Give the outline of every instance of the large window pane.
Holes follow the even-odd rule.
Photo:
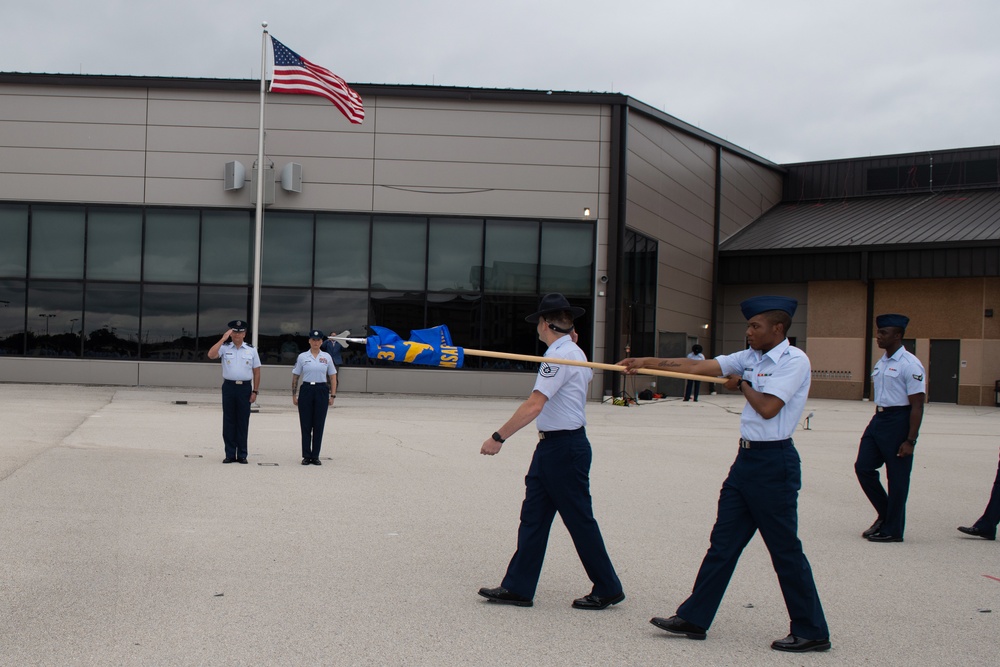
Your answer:
[[[494,351],[533,355],[541,354],[544,350],[538,341],[536,327],[525,321],[525,317],[536,310],[539,299],[533,296],[492,296],[484,298],[482,308],[482,349]],[[480,362],[480,368],[504,370],[532,370],[537,368],[537,363],[499,359],[483,358]]]
[[[262,290],[261,299],[258,350],[262,363],[293,365],[299,353],[308,349],[308,335],[310,330],[311,308],[311,289],[292,289],[268,288]]]
[[[0,262],[0,277],[24,278],[26,274],[27,250],[28,210],[26,206],[0,206]]]
[[[143,291],[141,324],[142,328],[140,351],[142,359],[163,360],[193,360],[195,356],[195,340],[197,324],[197,287],[190,285],[145,285]],[[220,337],[225,328],[218,333]]]
[[[25,281],[5,280],[0,280],[0,355],[24,355],[25,335]]]
[[[368,289],[370,224],[368,216],[345,216],[317,215],[315,251],[315,286],[320,287],[353,288]]]
[[[202,221],[201,278],[201,283],[240,284],[249,284],[251,274],[253,239],[253,227],[250,212],[230,211],[204,211]]]
[[[34,278],[51,278],[82,279],[84,268],[84,235],[85,225],[84,210],[80,208],[56,208],[32,207],[31,233],[30,276]]]
[[[479,290],[481,286],[482,247],[483,235],[483,221],[478,219],[431,219],[429,229],[428,258],[428,291],[470,291]]]
[[[195,211],[167,210],[149,210],[146,215],[145,255],[143,271],[145,281],[197,283],[198,279],[199,212]]]
[[[281,213],[271,213],[264,216],[263,237],[262,284],[269,285],[310,286],[313,272],[312,260],[313,256],[313,216],[309,214]]]
[[[484,268],[485,292],[490,293],[537,294],[538,226],[537,222],[509,221],[487,221]]]
[[[426,220],[422,218],[408,218],[376,217],[373,222],[372,253],[372,287],[391,290],[423,290],[425,281],[426,237]]]
[[[139,313],[139,284],[112,284],[88,283],[86,290],[84,325],[84,356],[90,358],[130,359],[138,357]]]
[[[312,326],[328,333],[340,333],[346,330],[350,331],[352,336],[363,337],[367,335],[366,325],[368,324],[368,293],[364,291],[345,291],[315,290],[313,297],[313,311]],[[352,345],[342,352],[343,365],[367,365],[367,355],[363,345]]]
[[[34,282],[28,290],[27,322],[28,330],[27,354],[33,356],[54,356],[79,357],[81,350],[81,340],[83,289],[81,284],[70,282]]]
[[[427,321],[429,326],[446,325],[451,333],[453,342],[456,346],[477,349],[482,349],[480,338],[482,313],[481,306],[482,299],[479,295],[467,294],[439,294],[428,294]],[[464,363],[465,368],[479,368],[481,357],[467,356]]]
[[[426,328],[424,316],[425,306],[425,297],[423,293],[383,292],[373,292],[371,296],[371,313],[369,317],[369,324],[381,326],[391,329],[404,338],[408,338],[411,330]],[[394,362],[378,362],[381,363],[396,363]]]
[[[250,310],[249,289],[245,287],[204,286],[200,288],[199,297],[198,343],[197,356],[198,360],[218,361],[208,359],[207,352],[221,337],[228,330],[228,322],[238,319],[248,321],[250,327],[247,332],[246,341],[253,341],[253,327],[257,325],[249,319]]]
[[[568,297],[574,296],[589,297],[592,292],[593,276],[594,230],[590,223],[557,223],[547,222],[542,224],[540,273],[540,293],[559,292]]]
[[[87,231],[87,253],[86,258],[88,279],[138,281],[140,277],[142,234],[142,224],[141,209],[110,210],[90,209],[88,216]]]

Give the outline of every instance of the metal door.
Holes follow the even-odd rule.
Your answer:
[[[960,340],[935,340],[931,339],[930,346],[929,366],[927,370],[928,402],[953,403],[958,403],[960,356]]]

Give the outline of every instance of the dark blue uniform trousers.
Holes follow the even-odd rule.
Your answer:
[[[589,472],[592,460],[592,452],[585,430],[581,429],[550,436],[538,443],[525,480],[526,492],[521,511],[516,550],[510,562],[501,586],[514,593],[529,598],[534,597],[554,516],[558,512],[567,528],[585,570],[593,585],[592,594],[600,596],[612,596],[622,592],[622,586],[608,555],[597,521],[594,517],[589,486]]]
[[[720,492],[717,520],[712,530],[709,548],[696,578],[692,594],[677,610],[677,616],[706,630],[712,623],[741,553],[758,529],[769,552],[791,620],[790,632],[798,637],[808,639],[827,639],[829,632],[811,570],[797,535],[797,497],[801,484],[800,460],[794,446],[762,450],[741,449]]]
[[[998,472],[992,488],[992,492],[986,509],[983,515],[973,526],[978,529],[986,535],[996,534],[998,524],[1000,524],[1000,465],[998,465]]]
[[[902,442],[907,439],[909,429],[910,409],[876,412],[861,438],[855,469],[861,488],[883,522],[879,532],[896,537],[903,537],[905,526],[905,508],[914,456],[900,458],[896,455]],[[882,486],[878,469],[885,464],[888,491]]]
[[[250,396],[252,388],[250,381],[246,381],[242,384],[238,385],[231,381],[224,381],[222,388],[223,424],[223,435],[226,458],[246,458],[248,454],[248,433],[251,410]]]
[[[301,387],[298,399],[298,406],[301,434],[302,458],[307,459],[319,459],[326,418],[328,413],[330,392],[328,385],[324,383],[315,385],[305,384]]]

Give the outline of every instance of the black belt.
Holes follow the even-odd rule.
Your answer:
[[[227,379],[223,381],[226,384],[230,384],[241,385],[250,383],[253,380],[229,380]]]
[[[538,436],[539,440],[542,440],[568,436],[576,434],[583,433],[586,427],[580,427],[572,430],[538,431]]]
[[[794,444],[791,438],[781,440],[767,441],[751,441],[741,438],[740,437],[739,442],[740,448],[747,449],[755,449],[759,450],[774,449],[779,449],[789,447]]]
[[[912,407],[909,404],[904,406],[876,406],[876,413],[891,412],[906,410],[908,410]]]
[[[324,385],[324,386],[328,383],[322,382],[303,382],[303,385]]]

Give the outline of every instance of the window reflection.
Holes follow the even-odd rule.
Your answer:
[[[87,279],[138,281],[140,274],[140,268],[142,237],[142,222],[141,211],[136,209],[115,209],[111,210],[89,209],[87,226]]]
[[[178,285],[147,285],[143,287],[141,333],[141,358],[154,360],[189,361],[195,359],[196,341],[198,292],[196,286]]]
[[[513,221],[487,221],[486,230],[484,273],[485,293],[502,293],[537,294],[538,276],[537,272],[539,234],[537,222]]]
[[[154,210],[147,211],[146,217],[144,271],[144,280],[160,282],[179,282],[196,283],[198,278],[199,216],[197,211]]]
[[[81,341],[83,290],[82,284],[71,282],[35,282],[28,288],[27,321],[27,352],[28,356],[80,357]]]
[[[368,322],[368,291],[347,291],[315,290],[313,297],[313,309],[312,326],[328,334],[350,330],[352,337],[365,337],[367,333],[366,326]],[[351,345],[342,352],[343,365],[366,365],[368,358],[363,345]]]
[[[393,290],[423,290],[425,281],[426,237],[426,219],[415,217],[400,218],[388,217],[376,217],[373,224],[372,247],[372,287]]]
[[[24,206],[0,206],[0,263],[0,277],[24,278],[26,274],[28,219],[28,208]]]
[[[139,285],[89,283],[86,292],[86,310],[84,318],[84,356],[90,358],[130,359],[138,357],[139,335]]]
[[[588,223],[542,223],[540,274],[540,293],[560,292],[568,297],[577,296],[588,297],[592,294],[594,243],[594,227]]]
[[[25,353],[25,281],[9,280],[0,280],[0,355],[20,355]]]
[[[33,207],[31,226],[31,253],[30,274],[32,278],[49,278],[82,279],[84,268],[84,234],[85,226],[84,209],[72,207],[58,208]]]
[[[446,325],[451,333],[453,342],[457,346],[483,350],[480,340],[482,313],[482,300],[479,295],[469,294],[454,295],[450,294],[427,294],[427,326]],[[464,368],[480,368],[481,357],[467,356],[464,362]]]
[[[367,289],[369,282],[369,255],[370,226],[368,216],[340,216],[317,214],[315,252],[315,286],[320,287],[353,288]]]
[[[279,213],[269,213],[264,217],[263,234],[263,247],[267,251],[263,253],[262,266],[262,284],[268,285],[310,286],[313,270],[313,214]]]
[[[202,222],[201,279],[202,283],[239,284],[244,285],[250,283],[250,271],[252,264],[253,235],[250,213],[239,211],[204,211]]]
[[[260,312],[262,325],[258,332],[258,352],[262,363],[293,365],[299,353],[308,349],[308,335],[310,330],[311,306],[311,291],[307,289],[266,288],[262,290]]]
[[[405,339],[409,337],[411,330],[426,328],[424,316],[425,304],[424,294],[419,292],[372,292],[371,297],[371,313],[368,323],[389,328]],[[377,365],[400,365],[395,362],[388,362],[378,361]]]
[[[197,360],[210,361],[206,354],[228,329],[228,322],[237,319],[248,321],[250,326],[247,332],[247,341],[252,340],[254,322],[249,321],[250,305],[248,287],[202,286],[199,292]]]
[[[479,219],[431,219],[429,230],[428,255],[428,291],[469,291],[478,290],[481,285],[483,230],[483,221]]]

